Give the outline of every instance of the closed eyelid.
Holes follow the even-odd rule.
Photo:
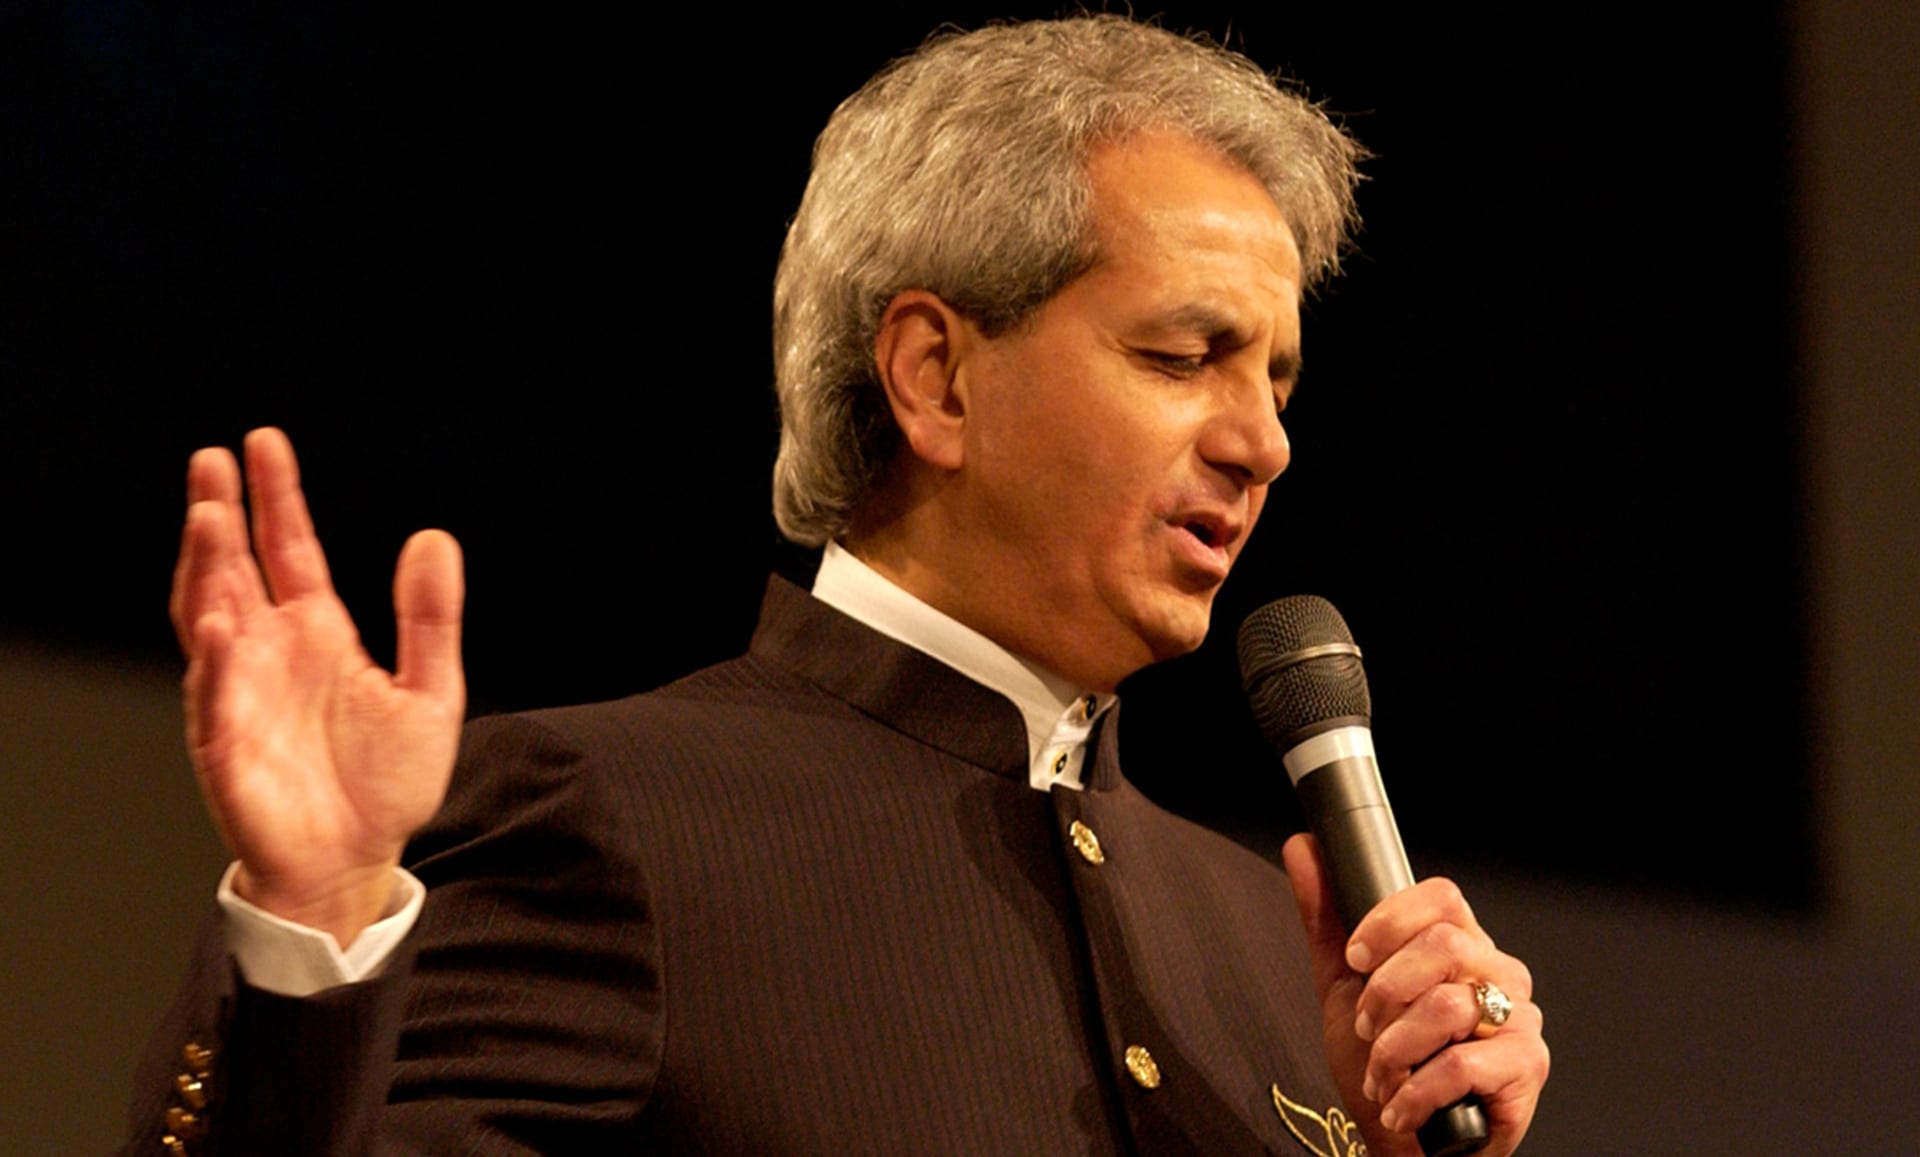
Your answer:
[[[1210,356],[1247,348],[1257,340],[1256,335],[1220,311],[1206,306],[1190,306],[1173,311],[1158,328],[1169,334],[1185,335],[1204,343]],[[1301,361],[1298,347],[1276,353],[1269,362],[1269,375],[1276,380],[1289,380],[1298,377]]]
[[[1296,347],[1279,351],[1273,355],[1268,364],[1268,376],[1276,383],[1284,382],[1297,385],[1303,369],[1303,364],[1300,349]]]

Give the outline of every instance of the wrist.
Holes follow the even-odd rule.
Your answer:
[[[235,869],[231,882],[234,893],[263,912],[331,935],[341,950],[349,949],[361,932],[388,914],[399,877],[397,861],[354,867],[311,879],[297,880],[282,874],[257,873],[242,861]]]

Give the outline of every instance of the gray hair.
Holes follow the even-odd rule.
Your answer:
[[[1341,250],[1357,220],[1353,196],[1362,149],[1315,105],[1238,53],[1116,16],[1095,16],[938,33],[913,54],[888,66],[838,107],[814,146],[812,176],[785,241],[775,284],[774,342],[782,437],[774,474],[775,517],[786,538],[813,546],[844,533],[853,510],[870,495],[898,448],[898,434],[873,361],[880,320],[891,299],[908,288],[932,292],[993,336],[1017,325],[1096,260],[1084,163],[1095,147],[1149,129],[1172,129],[1217,149],[1262,181],[1294,233],[1309,287],[1336,271]]]

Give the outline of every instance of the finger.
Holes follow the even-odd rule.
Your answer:
[[[1347,946],[1347,963],[1358,972],[1370,972],[1424,929],[1436,923],[1449,923],[1474,932],[1481,930],[1461,891],[1451,880],[1435,876],[1386,898],[1374,906],[1353,930]]]
[[[229,681],[233,649],[233,620],[225,611],[212,611],[194,620],[189,648],[191,657],[184,683],[187,742],[197,770],[201,775],[203,791],[212,796],[213,788],[207,777],[218,760],[215,748],[222,741],[225,706],[222,701]]]
[[[181,545],[173,576],[169,598],[169,616],[182,654],[192,657],[192,625],[202,613],[208,599],[208,555],[210,547],[202,541],[206,533],[206,527],[196,527],[196,522],[204,522],[204,518],[197,518],[195,508],[190,506],[182,525]]]
[[[225,492],[228,501],[238,504],[238,468],[230,453],[218,448],[198,450],[189,460],[187,472],[187,511],[183,518],[181,544],[170,591],[169,615],[183,653],[190,649],[192,625],[199,612],[194,608],[205,601],[202,586],[215,568],[217,541],[209,541],[207,535],[215,529],[209,519],[217,520],[209,505],[218,506]]]
[[[213,612],[196,621],[191,649],[193,653],[184,682],[187,744],[204,802],[225,847],[237,857],[242,850],[229,819],[235,787],[234,739],[231,726],[233,686],[237,644],[234,621],[224,612]]]
[[[1469,985],[1446,983],[1426,991],[1389,1024],[1379,1031],[1369,1054],[1363,1091],[1371,1100],[1384,1101],[1390,1098],[1411,1073],[1451,1043],[1473,1037],[1480,1022],[1480,1010]]]
[[[238,508],[242,497],[238,462],[230,451],[223,447],[211,447],[198,450],[190,457],[188,465],[188,505],[203,501],[218,502]]]
[[[1389,1129],[1410,1130],[1424,1122],[1436,1110],[1474,1092],[1484,1104],[1494,1136],[1487,1154],[1509,1154],[1523,1137],[1550,1069],[1550,1054],[1541,1034],[1544,1021],[1538,1007],[1530,1002],[1516,1007],[1507,1027],[1493,1036],[1451,1045],[1412,1073],[1387,1099],[1380,1118]]]
[[[170,598],[170,615],[183,650],[191,659],[195,643],[195,625],[201,617],[217,611],[229,614],[237,623],[265,603],[266,596],[257,567],[246,548],[243,526],[237,506],[205,499],[190,506],[183,530],[182,556],[175,573],[174,588]]]
[[[1369,977],[1356,1009],[1356,1032],[1364,1039],[1373,1039],[1376,1033],[1399,1018],[1412,1003],[1440,987],[1491,981],[1514,999],[1531,999],[1531,974],[1520,960],[1499,951],[1486,933],[1442,922],[1424,927],[1375,969]]]
[[[456,715],[464,708],[464,679],[460,651],[464,585],[462,553],[456,540],[444,531],[430,530],[414,534],[404,546],[396,569],[394,595],[397,624],[396,684],[448,702]]]
[[[299,482],[297,461],[290,442],[281,430],[264,427],[248,433],[245,442],[248,487],[252,502],[254,550],[259,557],[267,588],[276,603],[332,590],[329,573]]]

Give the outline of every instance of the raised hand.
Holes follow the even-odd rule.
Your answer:
[[[188,665],[185,688],[187,743],[206,799],[221,835],[241,864],[234,886],[243,897],[271,913],[331,933],[343,948],[385,912],[403,844],[436,811],[445,793],[458,743],[466,695],[459,646],[464,577],[458,544],[444,531],[421,531],[405,544],[396,571],[397,663],[392,675],[372,662],[334,588],[306,506],[291,443],[279,429],[250,432],[244,446],[252,518],[251,543],[235,457],[224,449],[202,449],[189,460],[187,517],[169,608]]]
[[[1323,1033],[1330,1066],[1376,1157],[1421,1153],[1413,1132],[1436,1110],[1474,1092],[1482,1099],[1492,1135],[1484,1157],[1505,1157],[1520,1143],[1530,1124],[1550,1066],[1539,1007],[1532,1002],[1532,977],[1523,962],[1498,950],[1452,881],[1432,878],[1382,901],[1349,933],[1340,923],[1314,840],[1301,834],[1287,842],[1282,855],[1307,932],[1323,1007]],[[1511,998],[1513,1008],[1503,1027],[1483,1027],[1473,983],[1494,983]]]

